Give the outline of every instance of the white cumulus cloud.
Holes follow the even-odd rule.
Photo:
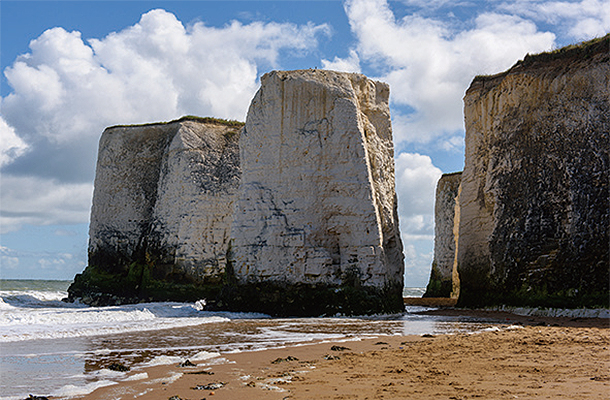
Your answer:
[[[414,240],[405,244],[404,248],[405,262],[405,287],[424,287],[427,285],[429,278],[430,270],[429,266],[432,264],[433,256],[432,244],[428,241],[420,240]]]
[[[72,254],[66,253],[59,253],[54,255],[54,257],[39,258],[37,263],[41,269],[53,269],[59,271],[63,270],[69,263],[71,263],[74,257]]]
[[[18,268],[19,266],[19,258],[15,257],[11,257],[2,255],[1,257],[0,255],[0,261],[1,269],[5,269],[14,270]]]
[[[11,163],[15,159],[26,152],[29,146],[16,134],[14,129],[6,123],[2,117],[0,117],[0,167]]]
[[[409,153],[401,153],[396,159],[396,187],[398,199],[400,224],[403,239],[407,241],[411,239],[432,239],[434,227],[434,207],[436,183],[442,174],[441,170],[434,166],[429,156]]]
[[[23,224],[40,225],[65,224],[72,224],[88,222],[93,188],[93,183],[62,183],[49,179],[30,177],[18,177],[2,174],[2,189],[0,193],[0,202],[2,209],[0,216],[0,233],[3,234],[20,229]]]
[[[324,69],[345,72],[354,72],[359,73],[361,72],[360,61],[359,57],[357,53],[354,49],[350,49],[350,54],[348,58],[342,58],[336,57],[331,61],[323,59],[321,62]]]
[[[4,270],[5,273],[8,270],[14,270],[19,267],[20,261],[17,252],[7,247],[0,245],[0,274]],[[4,273],[3,276],[7,276]]]
[[[327,26],[252,23],[248,25],[235,22],[220,28],[207,26],[200,22],[186,28],[172,13],[158,9],[144,14],[139,22],[133,26],[99,39],[83,40],[80,32],[68,32],[60,27],[49,29],[30,43],[31,52],[19,57],[5,72],[9,84],[14,90],[2,103],[3,116],[18,133],[26,138],[38,135],[48,136],[58,141],[68,141],[83,135],[99,136],[101,128],[107,125],[157,121],[179,117],[184,114],[209,115],[243,120],[250,100],[256,89],[259,63],[276,66],[280,52],[284,50],[304,51],[317,46],[317,36],[330,33]]]
[[[394,104],[408,106],[413,112],[401,115],[394,112],[394,129],[397,142],[416,142],[425,143],[448,133],[452,134],[463,129],[462,97],[474,75],[494,73],[507,69],[526,54],[550,49],[554,45],[555,35],[549,32],[539,32],[534,23],[518,16],[488,12],[476,15],[469,28],[457,31],[452,30],[452,25],[436,19],[413,14],[397,18],[386,0],[348,0],[345,6],[352,30],[358,41],[356,48],[358,59],[369,63],[382,73],[380,79],[389,83],[392,89],[390,98]]]
[[[534,20],[552,24],[561,27],[563,34],[580,41],[603,36],[610,31],[610,0],[582,0],[580,1],[547,1],[541,2],[523,1],[509,2],[502,5],[503,9]]]
[[[405,260],[405,286],[426,286],[428,279],[433,253],[434,217],[434,208],[436,184],[442,173],[440,169],[433,165],[431,157],[415,153],[400,153],[396,159],[396,188],[398,199],[398,206],[401,234],[403,241]]]
[[[30,51],[19,57],[3,71],[12,91],[1,101],[2,117],[0,121],[2,178],[2,231],[12,231],[24,224],[82,223],[88,220],[97,143],[104,128],[111,125],[171,120],[187,114],[244,120],[248,105],[258,86],[258,77],[265,69],[281,67],[281,57],[298,57],[317,47],[319,38],[330,35],[330,27],[326,25],[252,22],[246,25],[236,21],[220,27],[213,27],[201,22],[186,25],[169,12],[157,8],[142,15],[139,23],[101,38],[84,39],[79,31],[70,32],[61,27],[50,28],[30,43]]]

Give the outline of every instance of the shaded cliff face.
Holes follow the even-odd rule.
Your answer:
[[[434,256],[429,283],[424,297],[450,297],[454,290],[453,285],[454,279],[455,245],[456,237],[454,234],[455,223],[460,223],[455,218],[456,199],[458,195],[458,191],[461,180],[461,172],[455,173],[443,174],[437,184],[435,199],[435,233]]]
[[[481,305],[493,303],[560,306],[608,304],[609,221],[610,36],[571,50],[527,58],[507,72],[493,77],[475,78],[465,96],[466,147],[465,166],[461,182],[458,263],[461,285],[460,303],[464,305]]]

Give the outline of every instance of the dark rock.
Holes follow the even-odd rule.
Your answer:
[[[192,390],[216,390],[221,388],[225,386],[227,384],[224,382],[219,382],[215,383],[211,383],[204,385],[198,385],[194,387],[191,387]]]
[[[197,365],[191,362],[191,361],[187,359],[179,364],[178,367],[182,368],[187,367],[194,367]]]
[[[214,375],[214,372],[210,371],[203,370],[203,371],[185,372],[185,374],[202,375]]]
[[[120,363],[113,363],[106,368],[113,371],[122,372],[126,372],[130,370],[130,368]]]
[[[278,364],[284,362],[298,361],[298,358],[297,358],[293,356],[288,356],[285,358],[278,358],[271,362],[273,364]]]

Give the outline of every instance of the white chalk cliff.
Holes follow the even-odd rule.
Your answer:
[[[395,193],[393,149],[388,102],[389,88],[387,84],[372,81],[361,75],[318,70],[303,70],[288,72],[273,72],[263,76],[261,88],[252,101],[240,143],[243,173],[232,230],[235,275],[242,281],[273,280],[287,282],[340,284],[347,274],[355,274],[364,286],[402,285],[403,266],[402,245],[399,235]]]
[[[139,126],[121,126],[105,129],[100,141],[90,228],[89,253],[89,265],[103,266],[110,271],[120,270],[132,262],[145,259],[155,263],[155,275],[163,279],[173,275],[173,279],[199,282],[221,281],[226,265],[226,254],[229,243],[233,202],[238,188],[240,176],[238,140],[240,127],[212,120],[202,122],[195,119],[185,119],[166,124],[154,124]]]
[[[424,297],[450,297],[457,294],[458,287],[455,276],[458,271],[454,269],[455,261],[455,250],[456,236],[453,234],[456,229],[456,222],[459,226],[459,218],[455,219],[456,213],[456,200],[461,179],[461,172],[456,173],[443,174],[437,183],[435,199],[435,232],[434,255],[429,282]]]
[[[476,77],[466,92],[464,99],[465,127],[465,166],[462,174],[454,219],[457,229],[453,232],[445,230],[443,240],[437,240],[435,254],[446,254],[452,235],[456,238],[454,270],[459,273],[460,306],[482,306],[499,304],[556,307],[608,306],[609,297],[610,177],[610,35],[553,52],[527,57],[507,71],[497,75]],[[454,206],[450,201],[437,210],[437,217],[451,214]]]
[[[276,314],[308,315],[339,312],[357,313],[397,311],[402,309],[403,257],[399,231],[394,176],[394,154],[388,101],[389,86],[361,75],[317,70],[266,73],[261,80],[261,87],[250,106],[245,127],[212,119],[185,118],[171,123],[108,128],[100,142],[90,229],[89,266],[70,289],[71,298],[81,297],[98,304],[207,296],[217,308],[264,311]],[[100,277],[110,274],[123,282],[115,290]]]

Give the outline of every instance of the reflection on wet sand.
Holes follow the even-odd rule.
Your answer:
[[[275,348],[294,344],[328,340],[344,340],[381,335],[442,334],[473,332],[487,328],[500,321],[464,318],[407,315],[357,319],[353,318],[314,318],[238,320],[155,331],[126,333],[110,336],[90,337],[88,348],[83,357],[85,373],[90,373],[109,366],[113,363],[118,362],[131,367],[148,363],[160,357],[186,359],[202,351],[223,353],[258,350],[266,348]]]

